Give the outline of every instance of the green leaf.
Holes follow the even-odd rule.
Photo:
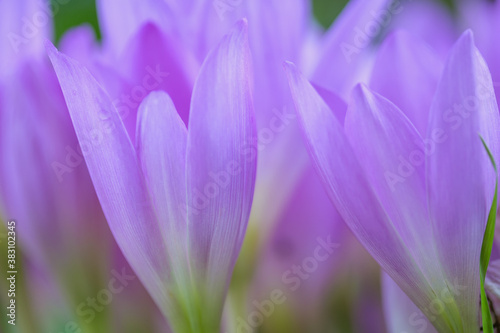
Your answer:
[[[481,250],[480,265],[481,302],[482,321],[483,331],[485,333],[493,333],[494,331],[489,305],[484,286],[485,278],[490,259],[493,243],[495,229],[497,208],[498,177],[497,167],[491,152],[481,136],[481,140],[488,154],[495,171],[496,179],[495,191],[492,204],[489,213]]]

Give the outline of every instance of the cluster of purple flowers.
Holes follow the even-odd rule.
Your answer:
[[[315,22],[310,0],[97,0],[101,42],[88,25],[71,29],[53,46],[53,18],[68,1],[0,1],[0,215],[5,231],[15,220],[18,251],[16,273],[17,332],[393,332],[493,332],[500,324],[500,242],[494,236],[500,142],[500,117],[497,100],[500,95],[500,4],[495,1],[456,0],[452,10],[432,0],[351,0],[327,32]],[[1,329],[14,330],[4,315]],[[8,290],[12,276],[0,284]]]

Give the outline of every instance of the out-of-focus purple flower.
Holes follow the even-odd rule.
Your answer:
[[[423,40],[444,60],[453,44],[460,35],[461,31],[457,30],[455,21],[450,12],[449,8],[446,8],[444,4],[438,1],[428,0],[422,0],[418,1],[401,1],[401,12],[395,16],[386,32],[389,33],[395,30],[405,30],[415,37]],[[474,31],[476,38],[477,41],[477,35]]]
[[[323,180],[331,199],[353,232],[382,267],[429,319],[433,315],[429,308],[437,298],[447,297],[447,302],[440,313],[434,316],[433,324],[438,331],[470,332],[479,328],[479,257],[487,216],[494,192],[495,174],[479,136],[483,136],[496,161],[500,157],[499,118],[491,77],[485,62],[474,44],[471,32],[465,32],[450,52],[430,107],[425,140],[406,114],[385,98],[359,84],[353,91],[343,129],[325,103],[292,64],[287,66],[290,84],[310,154]],[[452,293],[454,285],[467,286],[459,293]],[[419,89],[420,82],[415,82],[415,89]]]
[[[2,1],[0,4],[0,13],[2,13],[2,20],[0,20],[0,29],[3,37],[0,42],[0,48],[2,51],[0,57],[0,75],[5,76],[15,73],[25,61],[32,61],[36,59],[40,60],[45,54],[43,43],[44,39],[51,37],[53,26],[51,19],[51,10],[48,5],[48,1],[30,0],[26,0],[21,2]]]
[[[258,310],[257,304],[270,300],[274,290],[280,290],[287,303],[272,305],[283,310],[287,310],[294,314],[294,320],[304,325],[316,323],[321,311],[317,311],[326,301],[326,291],[329,287],[335,274],[335,269],[340,266],[340,258],[346,254],[350,240],[343,221],[327,197],[317,176],[312,168],[303,175],[293,196],[289,201],[263,247],[259,256],[255,274],[253,288],[249,302],[249,313]]]
[[[437,53],[432,49],[421,39],[403,30],[398,30],[391,33],[383,43],[379,49],[369,81],[369,85],[373,90],[387,98],[403,111],[421,135],[426,136],[429,112],[444,64],[440,59]],[[416,81],[419,85],[417,89],[415,85]]]
[[[389,27],[388,31],[397,30],[404,30],[416,37],[420,38],[434,50],[440,58],[444,59],[460,32],[470,28],[474,33],[476,45],[485,59],[492,76],[497,97],[500,96],[500,90],[497,82],[500,82],[500,66],[497,60],[500,55],[500,48],[497,43],[492,42],[500,30],[500,24],[498,19],[500,15],[500,4],[495,1],[481,0],[475,1],[459,0],[454,3],[456,10],[456,15],[452,15],[451,11],[445,8],[439,2],[428,0],[407,2],[403,3],[404,10],[393,21]]]
[[[251,71],[246,21],[240,21],[237,26],[207,57],[198,76],[191,101],[188,130],[180,117],[170,97],[162,92],[153,92],[142,102],[138,115],[134,146],[115,107],[106,92],[83,66],[48,45],[48,52],[57,73],[80,143],[98,133],[102,139],[85,157],[97,193],[111,229],[125,256],[175,331],[198,331],[217,332],[222,309],[232,270],[244,237],[253,195],[257,156],[250,150],[241,148],[246,144],[255,145],[255,125],[251,93]]]
[[[61,274],[68,274],[68,267],[74,267],[74,262],[85,263],[96,269],[105,261],[107,251],[111,248],[112,240],[82,157],[78,154],[78,144],[57,79],[45,54],[40,52],[41,39],[50,37],[51,22],[43,1],[28,1],[20,3],[2,2],[6,12],[10,13],[2,23],[2,34],[20,37],[20,44],[5,45],[2,54],[6,59],[2,63],[10,63],[8,72],[2,72],[0,83],[0,154],[2,162],[0,166],[0,198],[3,218],[16,220],[20,246],[36,265],[43,265],[56,276],[62,278]],[[90,258],[93,251],[102,253],[101,259]],[[32,26],[37,28],[29,33],[25,30]],[[39,22],[44,16],[47,20],[44,25]]]
[[[2,68],[0,74],[0,143],[0,200],[1,218],[4,222],[16,220],[18,257],[16,269],[21,277],[17,281],[18,288],[24,291],[17,294],[20,305],[18,316],[29,322],[41,331],[61,331],[68,323],[80,329],[98,331],[106,328],[108,312],[103,310],[92,317],[88,316],[87,298],[94,296],[110,282],[115,262],[111,263],[111,256],[118,250],[108,227],[95,192],[56,76],[42,43],[43,39],[51,38],[52,24],[52,14],[45,1],[33,1],[13,2],[1,1],[3,18],[0,27],[1,35],[13,37],[2,49]],[[87,44],[65,43],[65,50],[71,53],[80,53],[81,58],[90,63],[98,53],[93,34],[85,28],[80,28],[78,42],[86,38]],[[142,298],[136,298],[142,307],[154,306],[144,291],[132,286]],[[26,289],[30,302],[25,302],[21,296]],[[54,296],[46,298],[41,289]],[[48,283],[39,285],[44,279]]]
[[[393,17],[401,11],[401,5],[400,1],[376,0],[360,0],[356,1],[350,1],[342,13],[323,38],[320,48],[320,56],[311,80],[314,83],[337,94],[347,100],[350,91],[355,84],[366,79],[370,69],[370,64],[373,60],[373,42],[385,26],[391,23]]]
[[[470,28],[474,33],[476,42],[478,48],[484,56],[492,75],[497,98],[498,101],[500,97],[500,64],[499,60],[500,54],[500,45],[496,42],[500,29],[500,3],[496,1],[488,1],[484,0],[476,1],[468,1],[464,0],[459,2],[460,24],[462,28]]]

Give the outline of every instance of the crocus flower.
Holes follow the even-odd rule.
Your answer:
[[[499,116],[490,73],[484,60],[475,46],[471,32],[467,31],[458,40],[449,54],[428,114],[428,126],[424,139],[406,114],[388,100],[363,85],[356,86],[352,94],[344,126],[340,124],[306,79],[290,64],[286,64],[291,88],[311,157],[333,202],[346,222],[368,251],[388,274],[432,322],[439,332],[471,332],[479,329],[479,262],[482,240],[494,192],[495,172],[480,139],[482,135],[497,162],[499,155]],[[430,309],[437,303],[442,304],[442,311],[435,315]]]
[[[136,140],[134,145],[107,93],[81,64],[60,53],[49,44],[47,48],[58,77],[80,142],[95,136],[94,144],[85,157],[95,188],[111,229],[123,253],[167,319],[175,332],[218,332],[221,313],[232,270],[244,237],[252,200],[256,168],[256,157],[252,150],[242,149],[245,144],[254,145],[255,127],[251,94],[251,73],[246,21],[240,21],[237,26],[207,57],[200,71],[192,95],[188,130],[182,121],[169,96],[163,92],[153,92],[142,103],[138,114]]]

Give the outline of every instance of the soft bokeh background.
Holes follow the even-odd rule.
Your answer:
[[[72,27],[85,23],[91,24],[94,28],[98,37],[100,37],[95,4],[95,0],[73,0],[61,7],[60,12],[54,17],[55,21],[55,26],[56,40],[59,40],[66,30]],[[314,8],[314,13],[318,22],[325,28],[331,25],[331,24],[344,7],[348,0],[312,0]],[[453,9],[453,0],[440,0]]]

